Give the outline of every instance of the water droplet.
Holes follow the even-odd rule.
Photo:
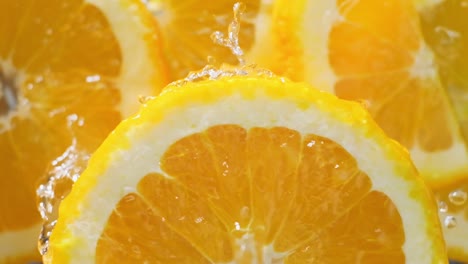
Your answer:
[[[91,83],[95,82],[99,82],[101,80],[101,76],[99,75],[91,75],[86,77],[86,82]]]
[[[455,228],[457,224],[456,218],[453,216],[446,216],[444,220],[444,223],[445,227],[450,228],[448,229]]]
[[[444,213],[446,213],[448,210],[448,205],[443,201],[439,201],[438,205],[439,211],[439,212]]]
[[[47,251],[49,238],[55,225],[58,214],[58,208],[62,200],[69,192],[73,184],[78,178],[80,174],[85,167],[89,158],[89,153],[81,151],[77,148],[76,142],[74,139],[70,147],[66,149],[64,153],[51,162],[51,168],[44,183],[40,184],[36,191],[36,194],[38,198],[38,209],[44,222],[39,238],[38,247],[39,251],[43,256]]]
[[[315,141],[313,140],[311,140],[311,141],[307,143],[307,147],[309,147],[309,148],[314,146],[315,145]]]
[[[155,98],[154,96],[144,96],[140,95],[138,98],[138,99],[141,104],[145,104],[149,101]]]
[[[465,191],[459,190],[455,190],[448,195],[449,201],[453,204],[459,206],[463,205],[467,201],[468,195]]]

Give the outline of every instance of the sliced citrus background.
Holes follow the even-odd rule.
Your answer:
[[[342,98],[361,101],[385,132],[408,148],[415,163],[422,174],[432,186],[449,184],[453,178],[462,179],[468,168],[468,156],[460,128],[437,71],[434,67],[435,61],[432,51],[424,41],[420,28],[418,14],[410,1],[400,0],[374,1],[370,0],[352,1],[321,1],[301,0],[295,1],[275,0],[273,34],[277,34],[276,41],[279,50],[278,61],[275,71],[286,75],[296,80],[304,80],[320,88],[334,93]]]
[[[49,250],[44,259],[45,263],[324,263],[447,263],[435,202],[410,160],[409,155],[400,145],[387,137],[358,103],[342,100],[301,83],[294,83],[278,77],[235,76],[213,80],[181,83],[170,86],[160,95],[146,104],[137,115],[122,122],[98,149],[90,160],[89,165],[60,206],[58,222],[51,236]]]
[[[37,241],[41,227],[41,219],[36,206],[36,187],[52,169],[65,171],[70,170],[73,164],[61,167],[61,161],[75,155],[89,155],[100,143],[122,118],[134,113],[138,106],[138,95],[156,94],[166,81],[165,71],[160,54],[156,25],[150,14],[139,0],[123,0],[115,1],[93,0],[86,1],[76,0],[65,1],[57,0],[17,0],[13,1],[0,1],[0,198],[0,255],[0,263],[23,263],[40,259],[37,248]]]
[[[156,0],[146,0],[148,6],[157,19],[161,27],[165,45],[165,53],[171,68],[171,79],[175,80],[185,77],[191,71],[197,71],[206,65],[208,56],[213,58],[216,63],[238,64],[238,60],[229,49],[214,43],[210,36],[217,30],[228,37],[227,29],[233,20],[233,7],[235,3],[240,1],[232,0],[202,1]],[[263,0],[247,0],[241,2],[246,6],[241,18],[242,23],[239,35],[239,42],[244,52],[244,58],[254,57],[258,54],[266,55],[259,51],[270,47],[269,43],[270,37],[268,30],[271,20],[271,1]],[[254,62],[258,60],[250,60]]]
[[[426,41],[434,53],[435,61],[443,84],[455,108],[457,115],[465,140],[468,140],[468,2],[459,0],[438,1],[417,0],[415,2],[419,12],[421,24]],[[468,262],[468,208],[468,171],[463,180],[455,180],[448,186],[436,189],[441,206],[440,211],[441,219],[446,222],[448,228],[444,230],[446,240],[449,246],[449,251],[452,258]]]
[[[463,0],[414,0],[419,11],[421,24],[426,42],[432,49],[441,78],[455,107],[465,138],[468,139],[468,43],[468,21],[467,17],[468,13],[468,2]]]
[[[449,70],[445,67],[464,67],[460,63],[465,60],[462,52],[458,58],[453,52],[441,51],[439,56],[430,42],[431,34],[423,34],[423,29],[428,32],[428,22],[420,22],[417,10],[411,1],[399,0],[376,1],[370,0],[351,1],[341,0],[318,1],[304,0],[291,1],[279,0],[275,1],[273,31],[278,52],[275,71],[296,80],[304,80],[324,90],[334,93],[342,98],[361,101],[367,107],[370,113],[387,134],[408,148],[417,167],[428,183],[435,189],[453,188],[453,182],[465,181],[468,170],[468,156],[461,125],[457,119],[460,106],[454,109],[450,99],[458,97],[447,93],[447,74],[439,74],[439,64],[444,64],[443,71],[463,76],[462,72]],[[466,253],[468,228],[459,227],[448,240],[449,247],[462,246]],[[457,19],[454,14],[446,14],[448,23],[462,23],[458,26],[466,29],[462,15]],[[466,222],[468,212],[460,211],[458,222]],[[450,66],[439,58],[461,62]],[[434,14],[427,14],[427,19],[436,23]],[[460,1],[445,1],[451,5]],[[461,48],[462,43],[450,49]],[[460,255],[449,254],[458,259]],[[445,223],[446,219],[442,216],[441,220]]]

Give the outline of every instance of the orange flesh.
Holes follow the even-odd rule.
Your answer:
[[[465,141],[468,140],[468,31],[468,7],[464,1],[458,0],[452,0],[448,1],[443,1],[439,4],[423,9],[420,14],[421,23],[425,39],[434,52],[442,81],[447,90],[451,100],[456,110],[458,119],[461,126]],[[450,193],[458,190],[468,193],[468,172],[465,172],[466,175],[465,180],[459,181],[443,188],[436,188],[436,193],[437,199],[447,205],[447,214],[456,214],[461,212],[465,219],[457,219],[458,222],[468,221],[468,202],[457,204],[452,203],[449,198]],[[468,253],[462,252],[463,257],[459,259],[468,260]],[[459,256],[453,253],[453,258]],[[451,248],[448,253],[452,255]]]
[[[164,8],[161,12],[167,13],[157,17],[163,26],[166,42],[166,53],[171,64],[172,72],[172,79],[175,80],[186,77],[189,71],[197,71],[207,65],[207,57],[211,56],[215,59],[217,63],[224,63],[237,64],[238,62],[236,58],[229,49],[214,43],[210,36],[213,32],[218,31],[222,32],[226,38],[229,25],[233,20],[233,5],[239,1],[232,0],[203,2],[193,1],[165,0],[160,2],[164,3]],[[248,51],[254,42],[255,30],[253,20],[259,10],[259,0],[247,0],[241,2],[245,4],[246,9],[242,16],[241,30],[239,33],[239,43],[244,51]]]
[[[447,0],[435,5],[421,10],[420,17],[422,27],[425,40],[432,49],[435,55],[440,74],[443,82],[455,106],[464,134],[465,139],[468,140],[468,98],[466,95],[468,92],[468,21],[466,18],[468,15],[468,6],[466,1],[458,0]]]
[[[382,1],[367,0],[353,1],[338,0],[339,12],[345,19],[334,24],[331,30],[329,38],[329,61],[335,73],[339,78],[335,86],[335,93],[342,98],[354,100],[364,100],[374,118],[387,134],[410,149],[416,146],[425,151],[433,152],[450,148],[453,141],[450,128],[450,122],[447,118],[451,111],[443,88],[437,77],[423,76],[431,65],[415,65],[421,40],[418,21],[409,1],[404,0]]]
[[[405,263],[405,258],[402,249],[405,239],[401,218],[392,201],[382,193],[371,190],[371,182],[367,175],[360,171],[354,158],[340,146],[329,139],[312,134],[303,136],[296,131],[282,127],[245,129],[236,125],[219,125],[181,139],[173,144],[159,161],[166,176],[156,173],[149,173],[139,182],[137,192],[128,194],[118,203],[98,241],[96,252],[96,263],[131,263],[147,261],[154,263],[220,263],[234,260],[238,263],[281,261],[289,263]],[[266,245],[275,251],[274,255],[266,253]],[[242,245],[248,246],[243,251]]]
[[[0,200],[9,202],[0,204],[1,217],[0,222],[0,232],[20,230],[39,223],[40,218],[36,208],[36,188],[39,181],[44,179],[52,161],[61,155],[76,141],[75,147],[80,151],[91,153],[120,120],[120,114],[115,108],[120,101],[120,93],[113,84],[113,78],[119,74],[121,63],[120,48],[103,14],[96,8],[79,0],[65,1],[57,0],[45,1],[0,1],[0,72],[0,82],[9,79],[17,96],[20,103],[13,108],[9,108],[4,105],[0,115],[0,129],[0,165],[1,171],[0,184],[1,188]],[[13,67],[13,72],[7,72],[7,67],[2,68],[2,64],[11,63]],[[7,114],[12,115],[11,121],[7,120]],[[4,101],[0,94],[0,101]]]

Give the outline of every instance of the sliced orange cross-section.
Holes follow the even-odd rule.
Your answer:
[[[138,95],[156,94],[166,82],[165,70],[161,58],[157,37],[158,32],[151,15],[139,0],[88,1],[78,0],[63,1],[59,0],[16,0],[12,1],[0,1],[0,198],[0,256],[0,263],[28,263],[33,260],[40,260],[37,244],[41,224],[40,215],[36,208],[36,188],[50,171],[80,171],[87,157],[122,118],[136,111],[138,106]],[[65,160],[72,161],[69,165]]]
[[[420,26],[419,17],[411,1],[401,0],[376,1],[370,0],[351,1],[341,0],[314,1],[310,0],[279,0],[274,2],[272,34],[274,38],[276,63],[272,63],[273,70],[299,81],[306,81],[323,90],[331,92],[342,98],[361,101],[366,106],[373,117],[386,133],[409,149],[413,160],[425,179],[433,186],[449,184],[452,179],[462,179],[468,170],[468,153],[455,114],[435,66],[436,61],[430,48],[425,42]]]
[[[360,104],[338,99],[332,95],[276,77],[237,76],[205,81],[180,83],[169,86],[161,95],[147,102],[137,115],[121,123],[93,155],[87,168],[60,206],[58,222],[51,236],[49,250],[44,259],[45,263],[337,263],[443,263],[447,262],[435,203],[404,149],[384,134]]]
[[[458,0],[388,0],[384,1],[364,0],[357,1],[337,0],[316,1],[310,0],[276,0],[274,4],[272,31],[275,52],[272,56],[276,62],[271,64],[274,70],[293,79],[306,81],[321,89],[331,92],[342,98],[361,101],[366,106],[373,117],[386,133],[409,149],[413,161],[425,179],[443,200],[442,211],[446,211],[444,203],[450,203],[447,195],[453,191],[466,197],[468,168],[467,131],[468,110],[467,103],[467,56],[468,48],[466,36],[468,9],[466,1]],[[445,231],[451,257],[468,261],[468,243],[465,239],[468,235],[468,213],[465,202],[460,205],[449,205],[449,211],[441,213],[441,221],[449,227]]]
[[[431,48],[434,53],[434,67],[439,73],[443,84],[453,105],[464,136],[466,143],[468,139],[468,2],[460,0],[439,0],[435,1],[423,0],[414,0],[420,16],[421,25],[426,42]],[[446,182],[450,182],[444,186],[434,186],[440,203],[440,211],[441,219],[445,224],[444,233],[447,243],[450,257],[462,261],[468,262],[468,220],[468,169],[463,178],[447,177]]]

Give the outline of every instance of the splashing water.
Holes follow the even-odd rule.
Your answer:
[[[233,55],[235,55],[239,62],[241,66],[245,65],[244,54],[243,50],[241,49],[239,45],[240,19],[242,15],[246,8],[244,3],[238,2],[234,4],[233,9],[234,16],[233,20],[230,24],[228,30],[228,36],[229,37],[225,38],[223,33],[219,31],[215,31],[211,36],[211,38],[215,43],[226,47],[230,49]]]
[[[234,13],[233,21],[229,24],[227,38],[222,32],[218,31],[213,32],[210,36],[214,43],[230,49],[232,53],[238,60],[239,64],[235,66],[226,64],[216,65],[217,63],[213,57],[209,56],[207,59],[208,63],[205,67],[198,71],[191,71],[185,79],[175,82],[175,85],[183,85],[188,82],[192,82],[210,79],[219,79],[225,77],[238,76],[245,75],[254,76],[271,77],[275,75],[272,72],[266,69],[259,68],[254,64],[248,64],[244,58],[244,52],[239,43],[239,34],[241,26],[241,17],[246,8],[244,3],[238,2],[233,5],[233,15]]]
[[[155,98],[155,96],[144,96],[140,95],[138,99],[140,104],[144,105],[149,101]]]
[[[53,161],[51,163],[51,169],[48,174],[45,182],[41,184],[36,191],[38,199],[38,209],[44,222],[39,238],[38,247],[41,254],[44,255],[48,249],[48,243],[52,230],[55,225],[58,214],[58,206],[63,199],[69,192],[73,184],[78,178],[84,168],[85,168],[90,155],[86,152],[78,150],[76,142],[74,138],[70,147],[66,149],[64,153]]]

